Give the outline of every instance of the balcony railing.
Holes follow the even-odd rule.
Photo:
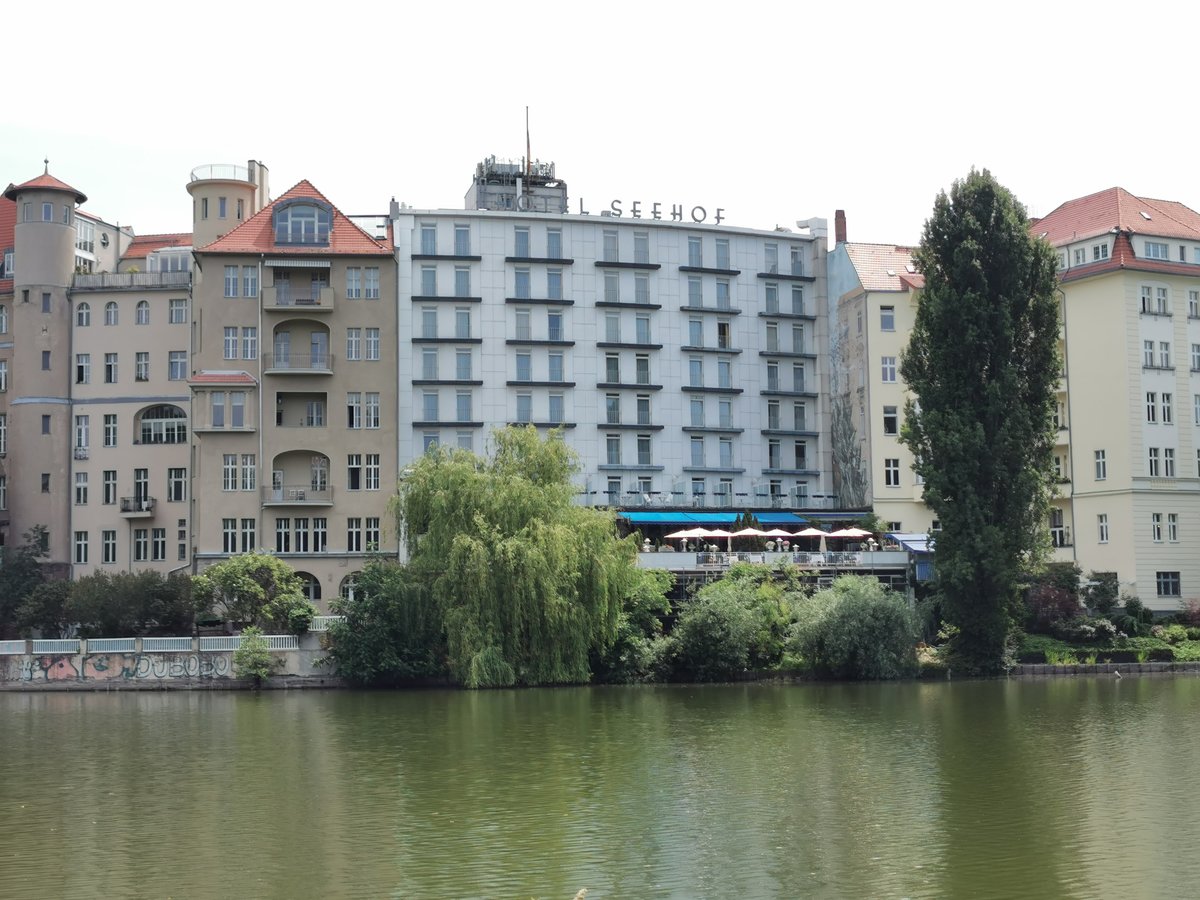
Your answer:
[[[306,287],[302,290],[282,285],[262,287],[263,305],[265,309],[312,312],[333,312],[335,296],[334,288],[327,286]]]
[[[132,289],[137,288],[151,289],[156,288],[187,288],[191,281],[191,272],[174,272],[112,273],[78,274],[73,277],[72,290]]]
[[[191,173],[190,178],[192,182],[204,180],[225,180],[250,181],[248,167],[232,164],[208,164],[194,168]]]
[[[271,353],[263,354],[264,369],[275,373],[318,374],[331,374],[333,365],[333,358],[331,354],[296,351],[285,353]]]
[[[85,446],[74,447],[74,460],[89,460],[89,448]]]
[[[332,487],[327,486],[315,489],[311,484],[286,484],[281,486],[262,488],[262,500],[264,504],[273,505],[327,505],[332,504]]]
[[[120,500],[120,511],[122,515],[137,516],[149,516],[153,515],[156,503],[155,497],[122,497]]]

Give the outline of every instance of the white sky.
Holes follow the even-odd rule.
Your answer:
[[[75,4],[9,3],[4,26],[8,86],[0,138],[0,180],[18,183],[40,174],[45,155],[54,174],[89,195],[87,210],[145,233],[190,230],[189,172],[196,164],[266,162],[274,196],[307,177],[347,214],[384,213],[391,195],[416,207],[460,208],[477,162],[489,155],[517,158],[525,154],[525,106],[530,105],[533,156],[556,162],[576,211],[581,198],[594,214],[614,198],[724,208],[727,224],[767,229],[802,219],[847,210],[850,240],[915,243],[937,192],[974,166],[989,168],[1037,216],[1066,200],[1116,185],[1200,208],[1196,150],[1200,125],[1193,92],[1200,4],[1173,1],[1139,7],[1102,0],[1079,2],[764,2],[446,3],[253,2]]]

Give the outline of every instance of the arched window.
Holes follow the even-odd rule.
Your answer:
[[[305,597],[312,602],[316,603],[321,600],[321,586],[319,580],[310,573],[298,570],[297,574],[303,583],[303,589]]]
[[[84,301],[78,304],[76,311],[76,325],[80,327],[90,326],[90,305]]]
[[[178,444],[187,442],[187,416],[181,408],[167,403],[146,408],[139,417],[139,444]]]
[[[104,311],[104,325],[118,325],[118,304],[114,301],[110,301],[105,304]]]
[[[358,591],[357,577],[361,572],[354,572],[344,577],[341,582],[339,588],[339,594],[344,600],[353,601],[359,596]]]
[[[305,198],[286,202],[277,205],[274,212],[275,240],[277,244],[328,245],[331,225],[331,208],[312,199]]]
[[[150,321],[150,309],[148,301],[144,300],[139,300],[136,306],[136,325],[148,325]]]

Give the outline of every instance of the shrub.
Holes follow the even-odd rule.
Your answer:
[[[1077,618],[1081,610],[1077,595],[1060,587],[1046,584],[1039,584],[1030,589],[1027,600],[1029,614],[1028,621],[1029,630],[1049,634],[1056,623]]]
[[[1188,629],[1178,623],[1165,626],[1154,626],[1157,628],[1161,627],[1161,638],[1171,644],[1176,644],[1189,639],[1188,633]]]
[[[1088,575],[1088,585],[1083,592],[1084,600],[1087,606],[1095,611],[1099,615],[1109,619],[1117,604],[1119,596],[1119,584],[1116,572],[1108,572],[1090,571]]]
[[[269,649],[261,630],[253,626],[249,626],[242,631],[240,644],[233,657],[233,666],[235,674],[239,677],[252,679],[256,686],[261,686],[261,683],[283,664],[283,660],[273,655]]]
[[[714,681],[729,680],[749,666],[751,645],[756,635],[759,623],[753,611],[741,602],[733,590],[701,590],[683,607],[670,634],[658,644],[655,665],[661,675],[667,677],[685,677],[698,681]]]
[[[1078,617],[1071,620],[1057,622],[1052,625],[1050,630],[1052,635],[1062,640],[1074,643],[1086,644],[1097,643],[1108,643],[1117,637],[1117,629],[1114,624],[1106,619],[1089,619],[1085,617]]]
[[[848,679],[890,679],[914,674],[917,669],[915,642],[917,622],[905,599],[882,586],[874,577],[842,576],[828,589],[817,593],[806,603],[800,604],[798,621],[793,631],[792,647],[819,674]]]
[[[1191,598],[1181,602],[1181,608],[1178,614],[1182,624],[1191,627],[1200,627],[1200,599],[1196,598]]]
[[[1200,627],[1188,627],[1186,630],[1188,640],[1195,641],[1200,641]]]

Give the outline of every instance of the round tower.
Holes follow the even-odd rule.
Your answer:
[[[9,541],[19,542],[26,531],[38,524],[49,530],[48,562],[66,566],[70,562],[71,435],[71,313],[68,296],[74,270],[76,233],[75,209],[87,196],[48,173],[48,162],[44,174],[20,185],[9,186],[3,197],[15,202],[13,336],[8,391],[8,486],[10,513]]]
[[[192,170],[187,189],[193,200],[193,248],[201,248],[232,230],[260,210],[268,200],[267,167],[251,159],[246,166],[227,164],[212,164],[200,166]]]

